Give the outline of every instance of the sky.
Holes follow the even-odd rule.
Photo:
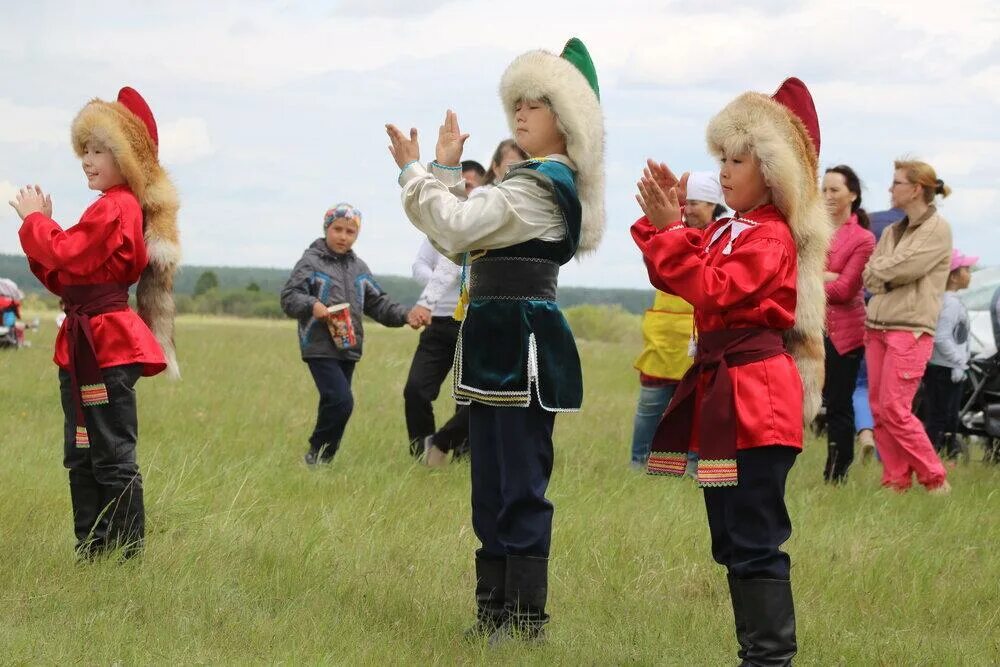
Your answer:
[[[19,253],[17,214],[5,203],[22,184],[37,183],[53,195],[55,219],[65,227],[74,223],[93,198],[70,146],[68,129],[76,112],[91,98],[113,99],[123,84],[143,93],[158,119],[161,156],[181,194],[180,222],[185,264],[290,267],[320,233],[323,212],[335,202],[351,201],[365,216],[356,250],[378,274],[408,275],[421,238],[400,210],[397,168],[388,152],[384,123],[419,128],[424,161],[432,159],[437,128],[448,108],[456,110],[463,130],[471,134],[464,157],[486,163],[497,142],[509,134],[497,92],[500,76],[514,56],[539,47],[558,53],[568,37],[579,36],[590,49],[599,74],[606,128],[607,230],[600,250],[563,268],[562,285],[645,288],[648,279],[627,230],[640,213],[633,194],[646,157],[666,161],[676,172],[717,168],[705,149],[704,130],[711,117],[745,89],[771,93],[787,75],[804,79],[814,95],[822,132],[821,166],[849,163],[864,181],[863,203],[868,210],[887,209],[893,159],[906,156],[927,160],[954,192],[939,208],[952,225],[956,245],[987,264],[1000,264],[1000,246],[990,218],[1000,207],[1000,171],[992,167],[1000,146],[1000,4],[992,0],[836,2],[809,0],[563,2],[525,3],[470,0],[409,0],[149,2],[0,2],[0,253]]]

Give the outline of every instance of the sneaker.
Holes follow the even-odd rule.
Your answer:
[[[424,461],[427,466],[431,468],[442,468],[447,466],[449,461],[448,457],[448,453],[440,449],[431,442],[428,442],[425,448],[425,454]]]
[[[939,495],[941,496],[950,494],[951,490],[951,486],[949,482],[945,479],[941,484],[935,487],[928,489],[928,494],[933,495]]]
[[[860,448],[860,456],[862,464],[866,464],[871,461],[874,456],[876,449],[872,429],[863,429],[858,434],[857,438]]]
[[[329,445],[325,445],[319,449],[316,449],[311,447],[304,457],[304,461],[307,466],[325,465],[331,463],[335,451]]]

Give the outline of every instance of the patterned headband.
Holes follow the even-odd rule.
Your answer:
[[[340,203],[325,212],[323,227],[324,231],[328,229],[331,224],[338,218],[344,218],[352,220],[360,226],[362,218],[362,212],[351,205],[347,203]]]

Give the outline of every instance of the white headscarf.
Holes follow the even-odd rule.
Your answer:
[[[688,200],[701,201],[725,206],[725,202],[720,185],[718,174],[715,172],[701,171],[703,172],[692,172],[689,176],[686,195]]]

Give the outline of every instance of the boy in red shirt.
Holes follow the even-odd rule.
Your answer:
[[[23,221],[18,235],[32,271],[49,290],[63,299],[67,317],[56,338],[54,361],[59,367],[60,388],[65,419],[64,462],[69,478],[78,556],[87,559],[121,546],[124,558],[139,553],[144,542],[144,508],[141,475],[136,461],[137,423],[135,384],[140,376],[152,376],[166,369],[175,377],[178,372],[173,346],[173,275],[180,256],[176,219],[178,200],[173,186],[158,160],[158,136],[155,120],[146,102],[135,90],[126,87],[120,91],[116,102],[90,101],[72,123],[72,141],[90,188],[102,193],[75,225],[64,230],[52,218],[52,201],[39,186],[23,188],[11,203]],[[128,288],[137,281],[138,314],[128,306]]]
[[[699,452],[697,479],[704,491],[714,559],[727,567],[742,664],[787,665],[796,651],[795,623],[788,556],[779,549],[792,533],[784,498],[785,481],[803,442],[803,420],[810,422],[820,403],[824,360],[823,329],[825,300],[823,275],[831,225],[818,190],[819,125],[812,99],[804,84],[795,78],[787,80],[773,97],[747,92],[726,106],[709,124],[707,136],[710,151],[720,160],[720,180],[727,205],[737,213],[700,230],[683,226],[680,211],[686,177],[679,184],[664,165],[657,165],[639,182],[639,201],[646,215],[632,226],[632,235],[643,254],[653,286],[681,297],[694,306],[698,341],[694,364],[679,385],[654,437],[648,469],[651,474],[684,475],[688,450]]]

